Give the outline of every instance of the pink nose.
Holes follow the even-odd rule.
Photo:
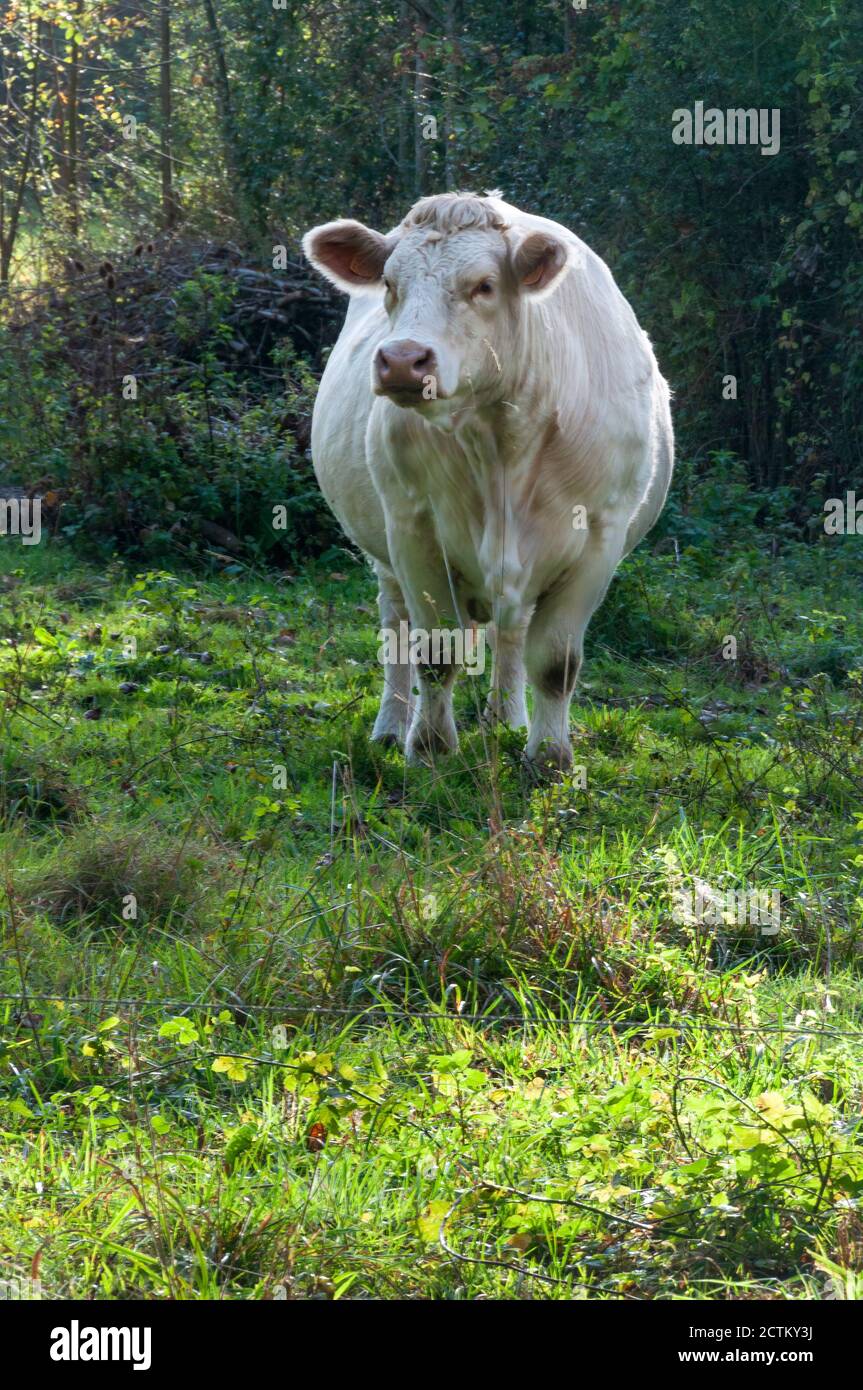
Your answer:
[[[436,356],[430,347],[411,340],[403,340],[388,345],[379,349],[376,356],[376,368],[379,384],[386,391],[421,391],[426,378],[436,374]]]

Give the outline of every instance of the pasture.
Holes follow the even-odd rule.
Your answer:
[[[402,755],[368,742],[380,681],[371,575],[350,554],[295,575],[150,572],[72,560],[62,546],[4,548],[0,816],[6,934],[2,959],[4,1270],[61,1298],[853,1298],[863,1174],[858,1137],[863,1061],[859,976],[863,693],[861,687],[860,555],[853,540],[776,548],[741,515],[736,546],[646,544],[626,561],[592,629],[573,720],[576,772],[558,785],[534,786],[521,769],[522,734],[488,735],[478,721],[480,678],[462,678],[455,698],[463,749],[444,765],[406,770]],[[780,919],[753,923],[725,895],[742,889],[780,892]],[[679,525],[695,532],[710,490]],[[723,637],[740,634],[735,662],[722,657]]]

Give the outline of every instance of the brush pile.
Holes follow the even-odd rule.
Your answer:
[[[239,372],[272,371],[272,352],[285,337],[315,364],[322,345],[333,340],[341,315],[336,296],[297,256],[280,271],[253,264],[235,243],[165,240],[138,244],[129,254],[88,265],[78,259],[68,259],[65,278],[60,284],[16,290],[9,320],[10,331],[28,338],[51,322],[61,331],[63,353],[74,361],[80,380],[97,390],[130,375],[145,375],[159,362],[197,359],[198,349],[218,331],[218,357]]]
[[[290,565],[331,545],[332,529],[313,475],[308,452],[312,403],[323,349],[336,338],[343,311],[336,295],[297,257],[283,256],[283,269],[255,262],[232,243],[166,238],[136,246],[120,257],[98,260],[69,259],[58,282],[32,289],[16,287],[0,306],[0,493],[7,497],[38,497],[50,501],[49,534],[76,540],[85,548],[130,550],[197,546],[235,556],[250,544],[257,555]],[[274,531],[273,507],[288,508],[288,524]]]

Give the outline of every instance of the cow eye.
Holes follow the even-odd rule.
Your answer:
[[[471,292],[471,297],[484,296],[489,296],[493,291],[494,287],[493,282],[489,279],[484,279],[477,284]]]
[[[392,282],[388,278],[384,278],[384,284],[386,289],[390,294],[394,293]]]

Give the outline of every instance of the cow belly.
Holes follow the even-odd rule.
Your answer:
[[[368,381],[370,348],[366,347],[361,361],[352,363],[350,372],[346,371],[337,346],[322,378],[314,408],[311,443],[314,470],[323,495],[348,536],[367,555],[385,565],[389,565],[384,512],[369,469],[366,454],[365,435],[372,399]]]

